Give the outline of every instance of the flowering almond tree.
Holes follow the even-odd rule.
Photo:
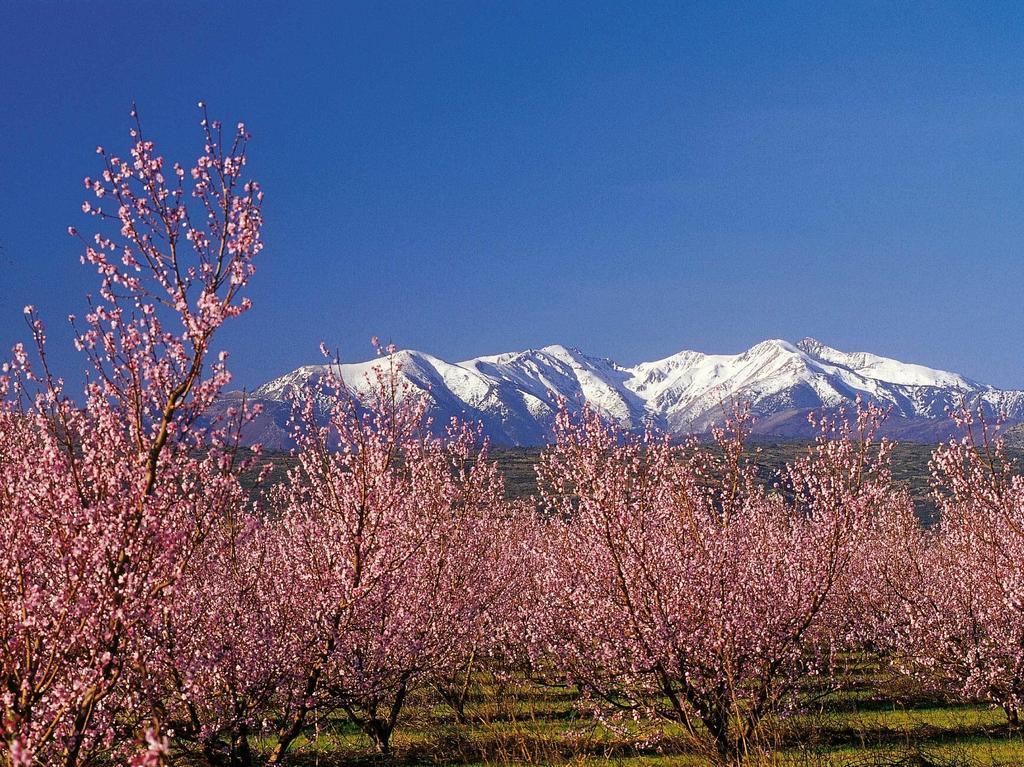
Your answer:
[[[860,413],[857,433],[844,424],[824,424],[823,436],[806,458],[785,469],[780,486],[788,495],[760,487],[742,456],[742,439],[749,419],[742,413],[718,434],[718,450],[692,444],[680,451],[664,437],[622,435],[587,410],[576,422],[563,410],[557,421],[557,441],[538,466],[544,501],[551,517],[537,545],[536,596],[548,609],[537,611],[534,628],[542,663],[551,663],[605,709],[622,715],[652,715],[677,722],[702,741],[708,736],[718,757],[733,761],[758,743],[762,719],[794,704],[801,678],[829,672],[847,631],[842,615],[860,533],[880,506],[893,501],[886,465],[888,446],[871,446],[880,413],[869,407]]]
[[[923,544],[913,549],[906,572],[911,575],[892,588],[893,609],[887,623],[897,659],[923,682],[950,696],[988,702],[1002,707],[1011,726],[1018,727],[1024,700],[1024,520],[1024,479],[1008,456],[996,430],[967,411],[954,414],[965,435],[936,449],[932,458],[933,481],[940,522],[923,534]]]
[[[280,562],[289,555],[262,509],[255,509],[238,481],[237,467],[228,465],[225,474],[226,496],[211,509],[205,534],[183,568],[171,598],[149,623],[147,639],[153,649],[146,689],[156,717],[174,737],[177,746],[182,752],[199,754],[211,764],[251,765],[253,756],[250,734],[259,729],[266,712],[274,706],[276,693],[297,650],[293,606],[297,596],[287,590]]]
[[[46,360],[44,327],[30,306],[25,310],[39,354],[34,364],[20,344],[0,377],[0,621],[0,764],[78,765],[118,756],[142,734],[139,720],[146,711],[142,689],[150,656],[142,630],[172,593],[185,562],[204,533],[210,508],[223,498],[222,452],[215,436],[199,428],[199,419],[228,379],[223,357],[211,359],[211,343],[220,325],[249,308],[244,292],[261,245],[260,187],[242,180],[248,135],[242,125],[227,137],[202,114],[204,150],[190,170],[166,163],[144,136],[133,109],[132,147],[123,157],[97,148],[103,167],[99,178],[84,181],[91,197],[82,209],[96,218],[101,231],[84,243],[83,262],[96,268],[101,282],[81,324],[72,317],[77,345],[90,363],[84,400],[76,404]],[[149,725],[146,760],[158,759],[164,742],[157,723]]]
[[[295,429],[298,464],[277,496],[279,534],[291,553],[287,578],[294,595],[301,595],[304,617],[295,628],[307,642],[295,659],[292,685],[283,693],[279,708],[284,712],[270,761],[276,764],[309,722],[311,712],[341,709],[385,752],[408,695],[416,689],[464,669],[487,623],[490,607],[501,603],[503,591],[515,585],[502,578],[503,536],[515,520],[505,510],[503,481],[485,451],[476,451],[477,432],[454,422],[444,437],[431,436],[424,412],[426,403],[399,384],[393,347],[377,373],[372,401],[363,406],[347,395],[343,381],[327,375],[317,390],[299,398]],[[330,403],[325,424],[318,420],[315,402]]]

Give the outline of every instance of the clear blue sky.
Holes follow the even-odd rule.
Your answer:
[[[959,371],[994,384],[1024,387],[1024,6],[1019,3],[490,3],[8,3],[0,29],[0,348],[25,337],[20,307],[35,302],[54,326],[80,307],[90,281],[64,228],[89,224],[80,211],[82,177],[96,171],[95,145],[124,147],[131,99],[168,157],[192,157],[198,138],[194,105],[200,97],[225,121],[245,120],[254,135],[252,168],[267,190],[266,248],[252,292],[257,308],[225,336],[239,384],[251,385],[318,357],[317,344],[324,339],[349,359],[367,358],[371,334],[451,359],[560,342],[629,363],[689,348],[732,353],[766,337],[815,336],[840,348],[868,350]],[[78,364],[73,352],[60,353],[62,364]]]

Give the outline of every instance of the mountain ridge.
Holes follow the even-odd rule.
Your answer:
[[[891,409],[885,429],[889,435],[915,441],[937,441],[955,432],[947,411],[962,404],[983,410],[992,418],[1001,412],[1010,423],[1024,422],[1024,391],[1000,389],[954,373],[864,352],[843,352],[808,336],[795,343],[769,338],[738,354],[720,356],[687,349],[659,360],[627,366],[559,344],[451,362],[417,350],[399,350],[393,358],[410,390],[428,397],[434,423],[444,425],[453,417],[479,422],[494,444],[531,446],[548,443],[560,400],[575,411],[586,404],[623,428],[635,430],[651,424],[674,435],[703,434],[723,418],[732,403],[747,402],[755,417],[754,434],[762,437],[805,438],[814,434],[806,417],[810,412],[835,409],[860,397]],[[266,411],[250,428],[245,439],[274,448],[289,446],[286,425],[290,393],[314,382],[332,367],[356,399],[366,398],[374,371],[384,358],[355,363],[306,365],[266,382],[248,395]]]

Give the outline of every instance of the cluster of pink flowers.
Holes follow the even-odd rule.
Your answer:
[[[163,764],[176,753],[241,767],[254,763],[257,736],[269,764],[283,763],[322,715],[345,715],[385,753],[411,695],[430,687],[462,721],[470,677],[480,667],[574,685],[582,702],[611,727],[626,719],[651,725],[636,737],[656,740],[655,723],[671,720],[718,759],[732,760],[763,747],[764,725],[804,703],[809,678],[820,695],[841,687],[850,653],[870,651],[949,696],[1000,705],[1016,725],[1024,696],[1024,486],[994,431],[959,413],[966,437],[938,448],[932,462],[940,523],[924,527],[889,469],[891,444],[875,438],[884,413],[872,405],[818,421],[820,439],[766,483],[744,445],[751,418],[740,408],[709,444],[621,432],[590,411],[558,413],[554,443],[538,464],[539,496],[530,504],[510,501],[478,428],[455,422],[438,429],[427,417],[427,403],[401,384],[395,347],[383,348],[371,396],[355,400],[330,367],[313,389],[293,394],[294,463],[284,480],[268,487],[259,449],[240,449],[242,429],[259,413],[244,400],[217,418],[211,408],[229,381],[225,353],[212,347],[220,327],[248,310],[247,288],[261,244],[261,190],[245,173],[248,133],[243,123],[228,137],[200,103],[203,152],[190,169],[164,163],[133,112],[132,147],[125,158],[98,149],[104,170],[84,186],[95,199],[82,207],[102,228],[84,247],[83,262],[97,270],[100,287],[76,328],[76,345],[91,364],[84,400],[74,401],[47,360],[45,328],[31,306],[25,312],[37,355],[18,345],[0,371],[0,765]]]
[[[890,603],[881,637],[888,638],[884,646],[902,668],[941,693],[961,699],[987,702],[1003,709],[1011,726],[1017,727],[1024,704],[1024,540],[1024,478],[1008,455],[996,428],[968,412],[954,413],[965,435],[937,448],[932,455],[933,483],[939,518],[932,528],[907,531],[901,546],[896,546],[887,569]]]
[[[297,463],[283,483],[272,488],[265,508],[249,507],[237,498],[220,529],[206,541],[206,556],[181,580],[177,601],[168,608],[161,635],[164,689],[159,697],[183,747],[195,746],[210,758],[245,764],[252,762],[250,736],[258,729],[270,743],[269,763],[279,763],[320,713],[342,710],[385,752],[408,694],[460,671],[471,657],[487,651],[488,621],[516,582],[506,570],[505,541],[513,538],[520,517],[505,504],[503,482],[472,429],[455,424],[441,437],[431,435],[423,404],[398,387],[395,369],[382,370],[375,384],[376,403],[364,409],[345,393],[344,384],[328,374],[314,390],[295,394],[294,431]]]
[[[717,448],[692,443],[675,448],[664,436],[620,434],[588,411],[576,420],[566,411],[559,415],[557,442],[545,456],[539,472],[549,518],[536,546],[535,592],[547,608],[533,622],[537,652],[582,689],[608,718],[639,715],[681,723],[697,742],[710,743],[719,757],[735,754],[756,746],[763,718],[789,710],[808,676],[821,676],[828,686],[838,682],[838,652],[851,644],[859,576],[858,553],[886,517],[895,512],[913,516],[909,500],[892,486],[886,464],[889,445],[872,443],[882,413],[870,406],[860,411],[855,430],[843,420],[822,423],[822,437],[805,458],[786,467],[772,487],[759,482],[741,444],[750,419],[742,410],[717,435]]]
[[[173,600],[176,586],[225,507],[236,502],[237,477],[221,469],[232,450],[232,424],[201,421],[229,377],[223,361],[212,357],[210,347],[217,328],[249,307],[243,292],[260,249],[261,191],[239,177],[245,161],[246,136],[227,139],[207,129],[198,182],[187,190],[178,173],[169,185],[162,172],[164,164],[136,120],[128,159],[98,150],[105,163],[101,178],[84,184],[101,203],[82,206],[102,228],[85,246],[83,261],[96,269],[100,284],[80,326],[72,316],[76,345],[90,362],[84,400],[74,400],[47,361],[45,327],[30,306],[25,312],[38,355],[33,362],[19,345],[0,378],[0,614],[0,763],[76,765],[131,756],[135,743],[146,741],[144,765],[161,759],[161,725],[150,702],[156,648],[151,639],[156,620]]]

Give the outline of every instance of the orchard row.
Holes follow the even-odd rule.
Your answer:
[[[742,444],[751,420],[741,408],[715,435],[717,444],[675,444],[661,434],[623,434],[592,412],[563,409],[538,467],[538,496],[528,502],[507,500],[501,476],[470,423],[431,428],[424,403],[402,386],[390,350],[383,350],[371,402],[356,403],[330,374],[294,397],[295,463],[285,480],[254,494],[241,480],[261,468],[260,452],[239,449],[240,432],[259,413],[243,401],[218,419],[210,411],[228,381],[225,355],[212,352],[216,331],[249,308],[246,292],[261,245],[262,191],[244,178],[248,135],[243,124],[226,132],[202,112],[203,152],[191,168],[165,164],[136,121],[126,157],[100,150],[101,174],[84,182],[100,234],[82,239],[84,262],[96,268],[100,285],[81,320],[70,318],[90,372],[83,399],[70,397],[48,362],[44,326],[31,308],[25,309],[35,348],[15,347],[0,382],[0,765],[162,764],[198,756],[213,764],[286,763],[321,716],[344,715],[386,753],[409,699],[426,687],[439,691],[457,719],[463,716],[470,679],[477,669],[573,685],[583,706],[610,728],[669,721],[715,760],[732,763],[769,747],[765,724],[799,710],[810,684],[820,693],[843,687],[848,659],[866,651],[949,698],[999,705],[1015,727],[1024,697],[1024,486],[991,429],[961,412],[964,438],[936,448],[931,465],[939,523],[925,528],[889,470],[890,444],[874,439],[884,413],[872,404],[818,423],[820,439],[769,483],[758,480]]]

